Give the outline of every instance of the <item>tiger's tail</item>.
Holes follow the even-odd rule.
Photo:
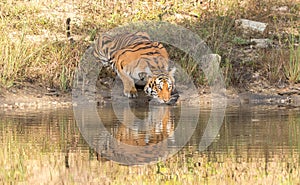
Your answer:
[[[66,23],[66,30],[67,38],[72,45],[74,42],[75,42],[72,36],[71,37],[71,33],[70,26],[71,18],[67,18]]]

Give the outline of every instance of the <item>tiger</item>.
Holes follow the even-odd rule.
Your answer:
[[[96,40],[93,55],[101,61],[104,66],[111,66],[120,78],[123,84],[123,94],[130,98],[136,98],[138,95],[135,84],[139,83],[144,85],[144,92],[158,101],[158,102],[167,104],[176,102],[179,95],[174,95],[175,89],[175,81],[174,74],[176,70],[176,67],[170,68],[170,61],[168,53],[164,46],[160,43],[151,40],[149,35],[145,32],[137,32],[133,33],[124,33],[113,36],[107,34],[103,34]]]

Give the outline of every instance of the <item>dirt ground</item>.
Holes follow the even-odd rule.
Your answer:
[[[23,109],[30,108],[34,109],[41,108],[48,108],[65,107],[69,107],[72,105],[71,102],[71,95],[70,93],[66,93],[50,92],[42,86],[38,85],[26,84],[22,84],[22,86],[19,86],[11,88],[0,88],[0,108],[11,109]]]
[[[48,89],[40,85],[36,84],[35,85],[27,83],[28,84],[22,84],[22,86],[15,86],[11,88],[0,88],[0,110],[9,110],[24,109],[28,110],[35,109],[62,108],[68,108],[72,107],[72,92],[60,92],[53,89]],[[272,89],[267,92],[260,93],[246,92],[238,92],[238,90],[231,88],[227,89],[225,97],[227,102],[227,106],[254,106],[256,105],[273,106],[288,108],[300,108],[300,84],[288,87],[281,89]],[[192,102],[193,105],[198,105],[207,107],[211,107],[211,100],[210,87],[200,88],[197,97],[193,96],[190,100],[180,98],[177,104],[187,101],[188,102]],[[96,99],[98,105],[111,101],[108,97],[108,99],[103,98],[99,92]],[[198,98],[200,100],[194,103],[194,98]],[[142,94],[139,98],[143,98]],[[133,101],[139,101],[138,99]]]

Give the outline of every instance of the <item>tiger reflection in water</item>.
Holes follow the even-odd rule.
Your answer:
[[[116,112],[112,109],[100,110],[99,115],[106,115],[101,118],[105,125],[106,129],[110,130],[110,138],[104,139],[104,137],[98,137],[97,131],[94,130],[96,138],[94,139],[93,143],[95,143],[94,147],[97,152],[96,155],[98,160],[111,160],[128,165],[143,164],[160,160],[170,155],[171,152],[176,144],[174,133],[176,126],[175,111],[174,107],[168,106],[158,106],[150,106],[149,110],[138,108],[130,108],[128,107],[120,109],[121,117],[116,116]],[[117,121],[110,122],[113,120],[119,120]],[[114,124],[112,128],[112,124]]]
[[[134,114],[132,114],[130,109],[124,109],[124,118],[123,123],[119,124],[119,125],[115,130],[113,134],[116,139],[122,143],[135,146],[143,146],[156,144],[166,139],[172,139],[172,135],[174,130],[174,118],[171,114],[170,107],[166,106],[156,106],[152,110],[148,112],[148,117],[144,120],[142,120],[143,124],[139,123],[135,124],[135,119],[137,119]]]

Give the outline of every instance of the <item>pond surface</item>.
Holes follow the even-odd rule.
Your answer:
[[[28,111],[24,110],[0,111],[0,136],[1,140],[0,161],[1,168],[0,181],[5,183],[18,181],[35,183],[39,182],[58,184],[66,183],[103,182],[103,184],[141,182],[155,183],[169,181],[173,182],[206,183],[244,183],[248,182],[259,183],[299,183],[300,139],[300,111],[296,109],[288,109],[276,107],[266,107],[260,106],[227,108],[223,122],[214,129],[219,131],[205,139],[205,131],[209,128],[208,121],[211,115],[211,110],[202,108],[191,108],[190,112],[199,111],[196,128],[192,123],[195,119],[181,114],[182,109],[177,106],[158,106],[117,110],[108,105],[96,108],[102,124],[95,125],[91,122],[82,122],[83,118],[91,116],[87,110],[82,110],[81,121],[75,119],[73,109],[35,110]],[[143,164],[151,161],[151,165],[133,166],[123,166],[108,159],[123,163]],[[203,148],[198,145],[205,140],[207,147]],[[179,135],[173,133],[180,129]],[[181,139],[186,141],[180,143]]]

